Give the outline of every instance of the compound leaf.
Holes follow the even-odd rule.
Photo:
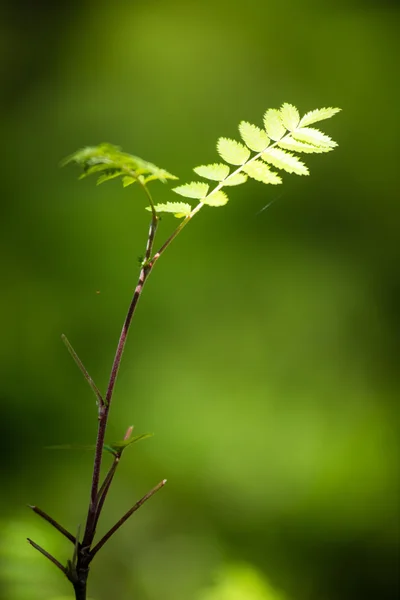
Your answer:
[[[264,163],[260,160],[255,160],[244,165],[243,169],[247,174],[250,177],[258,181],[268,184],[278,184],[282,183],[282,179],[275,172],[271,171],[269,167]]]
[[[329,107],[329,108],[316,109],[309,112],[305,114],[302,118],[300,122],[300,126],[303,127],[307,126],[316,122],[330,118],[342,110],[339,108],[333,108]]]
[[[171,213],[177,218],[182,218],[187,216],[191,212],[192,208],[190,204],[181,202],[168,202],[164,204],[158,204],[154,206],[154,210],[158,213]],[[152,207],[146,207],[146,210],[152,212]]]
[[[217,191],[213,192],[212,192],[205,198],[202,201],[203,203],[208,205],[209,206],[217,207],[225,205],[228,201],[229,199],[226,193],[220,190]]]
[[[275,141],[279,140],[286,134],[286,129],[282,121],[281,114],[279,110],[275,109],[268,109],[264,115],[264,126],[268,136]]]
[[[243,120],[239,125],[239,131],[242,138],[246,145],[252,150],[256,152],[260,152],[264,150],[269,145],[270,141],[265,131],[254,125]]]
[[[289,173],[294,173],[300,175],[308,175],[309,171],[305,164],[292,154],[281,149],[275,147],[268,150],[261,155],[262,159],[267,162],[279,169],[285,170]]]
[[[283,124],[287,130],[292,131],[298,127],[300,120],[300,116],[297,108],[289,103],[284,103],[280,110],[280,114]]]
[[[230,170],[229,166],[223,163],[213,163],[215,164],[204,165],[198,166],[193,169],[196,174],[207,179],[217,181],[221,181],[225,179],[229,174]]]
[[[230,164],[237,165],[242,165],[249,159],[250,155],[250,150],[244,145],[234,140],[228,138],[220,137],[217,143],[217,150],[220,155],[224,160]]]
[[[174,192],[185,197],[196,199],[202,199],[208,194],[209,184],[202,182],[192,182],[173,188]]]

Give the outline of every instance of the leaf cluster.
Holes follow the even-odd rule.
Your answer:
[[[167,180],[179,179],[164,169],[160,168],[155,165],[136,156],[121,151],[119,147],[107,143],[103,143],[97,146],[83,148],[68,157],[62,163],[62,167],[73,162],[82,168],[83,172],[79,179],[85,178],[90,175],[94,175],[98,176],[97,185],[115,178],[121,177],[123,186],[126,187],[137,182],[145,185],[154,180],[158,180],[165,184]]]
[[[228,201],[228,196],[221,188],[243,184],[249,177],[266,184],[282,184],[281,175],[276,171],[283,171],[300,175],[309,175],[309,170],[297,155],[303,153],[322,153],[332,151],[338,145],[330,137],[310,125],[333,116],[341,109],[335,108],[323,108],[308,112],[301,118],[296,107],[285,102],[280,109],[270,109],[265,111],[262,128],[243,120],[239,125],[239,131],[242,141],[221,137],[217,143],[217,150],[224,163],[219,162],[195,167],[194,172],[204,179],[216,183],[213,187],[202,181],[195,181],[173,188],[174,192],[187,198],[199,200],[202,204],[216,207],[225,205]]]

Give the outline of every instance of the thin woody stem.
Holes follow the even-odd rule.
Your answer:
[[[66,568],[54,557],[40,546],[34,542],[34,541],[29,538],[27,538],[27,540],[31,546],[32,546],[42,554],[48,559],[57,567],[62,571],[64,575],[68,577],[68,573]]]
[[[145,495],[109,530],[92,550],[90,554],[91,554],[91,560],[101,548],[110,538],[129,518],[136,511],[150,498],[166,484],[167,480],[164,479]]]
[[[76,543],[76,537],[68,531],[56,521],[46,513],[42,510],[36,506],[28,505],[34,512],[40,516],[49,523],[63,535],[68,539],[75,545]]]
[[[152,269],[148,262],[151,256],[153,245],[158,223],[158,217],[154,210],[154,205],[151,200],[151,205],[153,209],[146,247],[145,256],[139,276],[138,282],[121,332],[112,367],[104,403],[99,413],[99,421],[93,470],[90,500],[84,537],[82,542],[83,546],[91,546],[95,532],[95,525],[99,517],[97,503],[98,505],[98,492],[103,449],[111,401],[121,361],[131,322],[145,283]],[[146,187],[144,186],[147,196],[151,197]]]

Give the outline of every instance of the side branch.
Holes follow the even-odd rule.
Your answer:
[[[32,546],[47,558],[57,567],[62,571],[65,576],[69,579],[68,572],[66,568],[54,557],[40,546],[34,542],[34,541],[29,538],[27,538],[27,540],[31,546]]]
[[[115,525],[111,528],[91,551],[91,560],[116,531],[128,520],[131,515],[135,512],[149,499],[166,484],[167,480],[165,478],[151,490],[136,503]]]
[[[34,512],[40,516],[50,524],[69,540],[75,545],[76,544],[76,540],[75,536],[68,531],[56,521],[46,513],[36,506],[28,505],[29,508]]]

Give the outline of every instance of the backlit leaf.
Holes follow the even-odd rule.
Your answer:
[[[302,127],[291,133],[296,140],[321,147],[326,147],[333,148],[337,146],[337,143],[333,141],[330,137],[326,135],[317,129],[309,127]]]
[[[221,157],[227,162],[234,165],[241,165],[245,163],[250,156],[250,152],[248,148],[244,145],[234,140],[222,137],[217,141],[217,150]]]
[[[222,181],[228,176],[230,171],[229,166],[223,163],[213,163],[215,164],[204,165],[196,167],[193,169],[196,174],[207,179],[218,181]]]
[[[238,173],[232,175],[225,180],[224,181],[224,186],[234,186],[242,184],[246,182],[247,180],[247,175],[243,173]]]
[[[286,150],[305,153],[322,153],[331,151],[334,148],[328,147],[319,147],[311,144],[307,144],[294,139],[290,136],[286,136],[284,139],[278,142],[278,146]]]
[[[309,112],[305,114],[302,118],[300,122],[301,127],[307,126],[313,123],[330,118],[342,110],[339,108],[323,108],[321,109],[316,109]]]
[[[201,201],[203,202],[203,203],[213,207],[219,207],[224,205],[229,201],[228,197],[226,193],[220,190],[213,192]]]
[[[264,126],[268,136],[275,141],[280,139],[286,134],[286,129],[282,121],[280,111],[275,109],[270,109],[265,112],[264,118]]]
[[[279,148],[274,147],[269,149],[261,155],[262,159],[279,169],[282,169],[290,173],[294,173],[300,175],[308,175],[309,171],[305,164],[292,154],[285,151]]]
[[[187,203],[175,202],[168,202],[164,204],[158,204],[154,206],[156,213],[171,213],[177,218],[182,218],[186,216],[190,213],[192,209],[191,205]],[[152,212],[151,207],[146,207],[146,210]]]
[[[254,125],[243,120],[239,125],[239,131],[242,138],[246,145],[252,150],[256,152],[260,152],[266,148],[269,145],[270,141],[265,131]]]
[[[298,127],[300,119],[299,113],[296,107],[288,103],[284,103],[280,110],[280,115],[283,123],[286,128],[290,131],[292,131]]]
[[[275,172],[271,171],[269,167],[264,163],[260,160],[256,160],[244,165],[243,170],[252,178],[258,181],[268,184],[278,184],[282,183],[282,179]]]
[[[200,182],[192,182],[187,184],[186,184],[173,188],[172,191],[185,197],[196,199],[203,199],[207,194],[209,187],[208,183]]]

